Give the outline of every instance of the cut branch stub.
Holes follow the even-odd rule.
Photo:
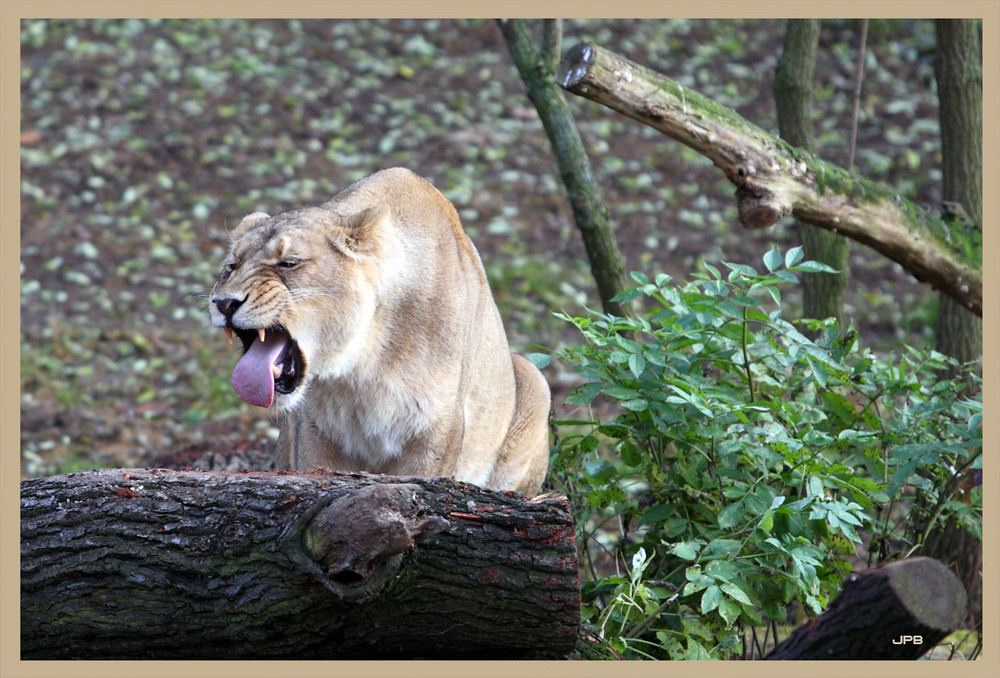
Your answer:
[[[769,227],[790,212],[789,208],[773,199],[773,196],[755,194],[746,189],[741,187],[736,192],[741,225],[749,229],[761,229]]]
[[[568,89],[578,85],[587,74],[589,67],[594,62],[595,52],[590,43],[580,42],[569,49],[558,65],[555,76],[556,80],[561,87]]]

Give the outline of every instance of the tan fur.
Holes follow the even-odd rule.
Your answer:
[[[305,364],[304,378],[291,394],[277,393],[272,407],[284,414],[278,446],[279,468],[308,469],[316,466],[402,475],[446,476],[492,488],[537,493],[547,473],[549,390],[543,376],[527,359],[511,354],[477,251],[462,230],[455,208],[436,188],[407,169],[381,171],[350,186],[325,204],[269,217],[259,212],[246,217],[232,233],[232,244],[210,306],[213,324],[224,327],[228,321],[216,307],[216,300],[230,298],[243,300],[230,322],[236,330],[282,325],[297,343]]]

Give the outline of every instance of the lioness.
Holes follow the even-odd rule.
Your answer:
[[[404,168],[383,170],[348,187],[326,203],[271,216],[260,212],[247,215],[236,227],[209,305],[212,324],[240,338],[244,352],[232,374],[233,389],[247,402],[267,408],[273,405],[283,414],[277,459],[279,468],[353,470],[402,475],[447,476],[483,486],[536,494],[547,472],[549,388],[539,370],[524,357],[512,355],[478,253],[462,229],[454,205],[430,183]]]

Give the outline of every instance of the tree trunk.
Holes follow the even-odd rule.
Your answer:
[[[118,468],[22,481],[21,489],[21,659],[90,659],[159,658],[182,659],[398,657],[562,657],[576,647],[580,621],[579,577],[573,522],[564,497],[526,500],[518,494],[486,490],[447,479],[399,478],[361,474],[221,473]]]
[[[965,613],[966,599],[962,586],[947,567],[930,558],[912,558],[857,573],[847,578],[841,591],[822,614],[799,627],[764,658],[771,660],[916,660],[960,625]]]
[[[982,240],[979,230],[951,227],[935,215],[925,213],[891,189],[859,177],[772,136],[729,110],[661,75],[591,43],[580,43],[567,51],[556,74],[557,81],[569,91],[598,102],[650,126],[687,145],[712,160],[736,186],[741,222],[748,228],[763,228],[787,215],[867,244],[895,261],[917,277],[944,292],[976,314],[982,315]]]
[[[620,316],[626,315],[625,309],[612,298],[628,287],[624,260],[608,218],[608,212],[570,109],[553,77],[554,64],[547,62],[545,56],[559,43],[553,33],[558,27],[555,23],[546,25],[545,49],[543,55],[537,54],[521,19],[499,20],[500,28],[521,78],[525,84],[528,96],[538,113],[553,150],[563,183],[566,188],[576,224],[580,232],[605,313]]]
[[[935,74],[938,87],[939,110],[942,138],[942,199],[947,202],[959,221],[966,220],[975,228],[982,228],[982,82],[980,39],[977,20],[938,19],[936,23],[937,48],[935,62]],[[932,529],[919,552],[954,567],[968,594],[971,603],[966,625],[972,628],[982,628],[982,542],[952,520]],[[936,346],[938,351],[966,362],[980,359],[982,354],[982,320],[942,294],[939,301],[936,329]]]
[[[811,117],[813,76],[819,33],[820,21],[816,19],[787,20],[782,56],[778,62],[773,85],[780,136],[790,144],[811,152],[815,151],[814,133]],[[843,308],[848,272],[849,240],[841,235],[798,221],[797,227],[807,258],[824,263],[840,272],[836,274],[806,273],[802,275],[803,303],[803,317],[816,319],[835,318],[844,332]]]
[[[934,66],[939,98],[939,113],[942,142],[942,200],[958,205],[973,228],[982,229],[982,84],[981,53],[977,20],[940,19],[936,21],[937,48]],[[980,319],[967,312],[962,306],[942,298],[939,305],[935,342],[939,351],[963,362],[978,360],[982,352],[982,324]]]

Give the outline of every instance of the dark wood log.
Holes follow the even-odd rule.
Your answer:
[[[749,228],[762,228],[787,215],[869,245],[978,315],[982,315],[982,230],[980,224],[963,225],[922,210],[890,188],[868,180],[825,161],[811,153],[795,147],[748,122],[733,111],[672,80],[593,43],[585,42],[568,49],[557,70],[556,81],[566,90],[602,104],[670,136],[712,160],[737,188],[742,223]]]
[[[579,574],[573,522],[565,497],[526,499],[519,494],[487,490],[448,479],[404,478],[363,474],[178,472],[161,469],[113,469],[26,480],[21,483],[21,659],[184,659],[398,657],[563,657],[575,648],[580,624]]]
[[[930,558],[918,557],[859,572],[848,577],[841,591],[822,614],[796,629],[764,658],[771,660],[902,660],[919,658],[951,632],[959,627],[964,619],[967,602],[965,590],[953,573],[940,562]]]

